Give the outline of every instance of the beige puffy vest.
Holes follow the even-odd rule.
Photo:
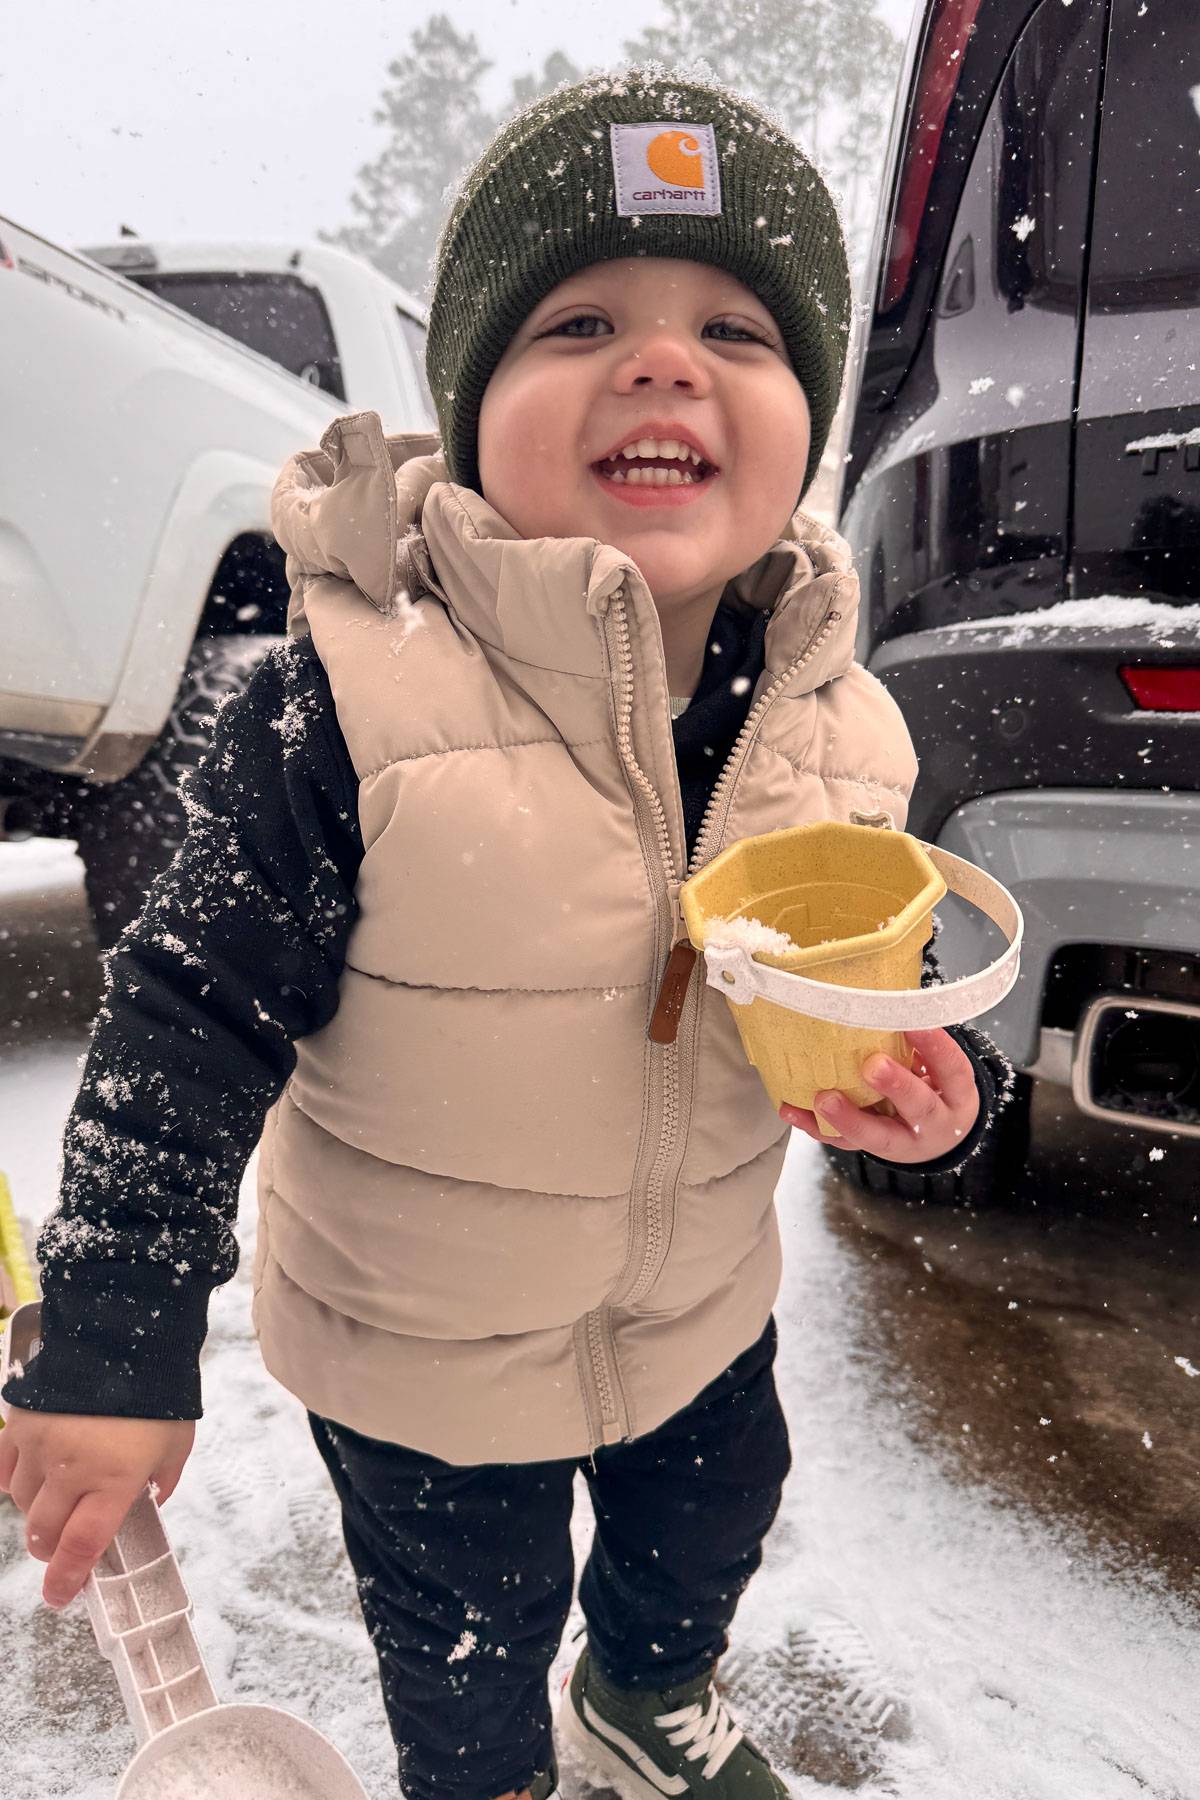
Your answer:
[[[659,622],[640,572],[620,551],[589,538],[524,540],[475,492],[449,483],[432,438],[385,438],[374,412],[335,420],[318,451],[293,458],[277,480],[271,519],[294,587],[289,629],[313,634],[358,778],[364,852],[337,1016],[297,1045],[297,1068],[268,1120],[261,1145],[254,1318],[267,1367],[308,1406],[357,1430],[462,1464],[570,1457],[652,1429],[689,1401],[763,1330],[777,1292],[781,1254],[772,1198],[788,1135],[743,1056],[728,1006],[693,974],[673,1044],[651,1043],[647,1029],[672,943],[684,936],[677,895],[688,865]],[[890,813],[902,826],[917,765],[895,702],[852,658],[858,588],[844,541],[799,512],[787,536],[731,586],[750,605],[771,607],[765,663],[745,728],[717,783],[691,864],[695,869],[732,839],[810,820]]]

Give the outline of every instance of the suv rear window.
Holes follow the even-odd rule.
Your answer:
[[[1196,201],[1200,176],[1200,17],[1191,6],[1138,11],[1127,7],[1114,16],[1103,100],[1100,179],[1097,186],[1090,297],[1093,308],[1196,306],[1200,286],[1200,210]]]
[[[1200,401],[1196,348],[1200,322],[1200,209],[1196,197],[1200,160],[1200,10],[1185,6],[1148,9],[1129,4],[1114,9],[1105,81],[1088,293],[1088,320],[1080,411],[1087,417],[1193,407]]]
[[[132,276],[141,286],[341,400],[346,399],[339,356],[328,312],[320,292],[297,277],[281,274],[235,271],[196,273],[151,273]]]

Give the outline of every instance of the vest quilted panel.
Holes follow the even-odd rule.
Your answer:
[[[376,976],[416,985],[491,990],[572,991],[605,989],[647,979],[642,945],[653,922],[653,903],[628,803],[598,789],[561,741],[410,757],[363,781],[364,807],[388,811],[389,825],[379,832],[364,856],[356,892],[362,909],[347,951],[351,965]],[[531,882],[531,870],[553,869],[553,883]],[[390,908],[405,920],[404,931],[387,931]]]
[[[627,1251],[627,1194],[583,1201],[577,1196],[514,1189],[499,1201],[493,1185],[405,1171],[402,1191],[398,1191],[396,1167],[334,1140],[296,1107],[290,1091],[281,1102],[268,1184],[271,1252],[284,1269],[294,1272],[312,1298],[362,1323],[427,1339],[480,1338],[567,1326],[601,1303],[621,1272]],[[312,1162],[319,1163],[338,1198],[336,1207],[300,1208],[296,1199],[307,1192]],[[530,1259],[529,1244],[539,1245],[539,1262]],[[502,1205],[505,1231],[494,1229]],[[381,1281],[380,1270],[396,1271],[393,1280]]]
[[[699,1187],[680,1183],[675,1200],[670,1252],[655,1283],[631,1311],[637,1314],[674,1314],[701,1305],[714,1286],[737,1278],[774,1232],[774,1190],[783,1162],[787,1138],[776,1137],[758,1157]]]
[[[643,1068],[641,1052],[649,1006],[649,986],[530,994],[405,987],[346,970],[339,1010],[329,1025],[305,1040],[291,1084],[298,1106],[333,1137],[390,1163],[465,1180],[490,1181],[499,1187],[604,1196],[628,1191],[633,1175],[642,1114]]]

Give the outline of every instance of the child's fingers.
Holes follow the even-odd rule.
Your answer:
[[[874,1055],[863,1066],[863,1076],[870,1086],[891,1102],[900,1118],[915,1131],[928,1130],[938,1118],[946,1103],[934,1085],[885,1055]]]
[[[169,1499],[177,1487],[190,1452],[190,1445],[180,1454],[173,1456],[154,1472],[151,1483],[157,1505],[162,1505]]]
[[[813,1111],[793,1106],[785,1102],[779,1108],[780,1115],[785,1122],[819,1142],[837,1147],[843,1147],[840,1136],[832,1138],[820,1130],[818,1122]]]
[[[121,1490],[101,1490],[87,1493],[80,1497],[62,1526],[43,1582],[43,1597],[50,1607],[62,1608],[81,1590],[94,1566],[117,1533],[137,1493]]]
[[[816,1095],[813,1106],[839,1134],[836,1140],[822,1139],[839,1147],[864,1151],[888,1160],[909,1160],[914,1141],[912,1130],[900,1120],[858,1107],[839,1091],[830,1091]]]
[[[17,1453],[14,1434],[0,1429],[0,1492],[11,1493],[11,1484],[17,1461]]]
[[[61,1536],[64,1527],[80,1500],[78,1485],[53,1484],[45,1479],[26,1512],[26,1544],[30,1555],[43,1562],[50,1562]]]
[[[904,1034],[923,1062],[930,1079],[942,1095],[950,1109],[955,1112],[966,1109],[979,1096],[970,1056],[944,1028]]]

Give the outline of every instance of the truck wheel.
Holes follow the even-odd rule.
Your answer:
[[[70,835],[75,837],[84,867],[86,893],[100,949],[110,950],[126,924],[139,913],[151,882],[170,863],[186,832],[186,815],[178,791],[182,776],[196,767],[211,742],[216,706],[227,693],[245,688],[256,666],[270,649],[284,641],[280,636],[234,634],[199,638],[193,647],[168,718],[161,733],[136,769],[118,783],[80,787],[73,803]]]
[[[881,1165],[861,1153],[826,1149],[826,1156],[842,1176],[862,1191],[932,1204],[985,1208],[1018,1201],[1027,1189],[1033,1078],[1017,1073],[1013,1093],[976,1154],[957,1171],[930,1176],[922,1174],[919,1165],[903,1169]]]

